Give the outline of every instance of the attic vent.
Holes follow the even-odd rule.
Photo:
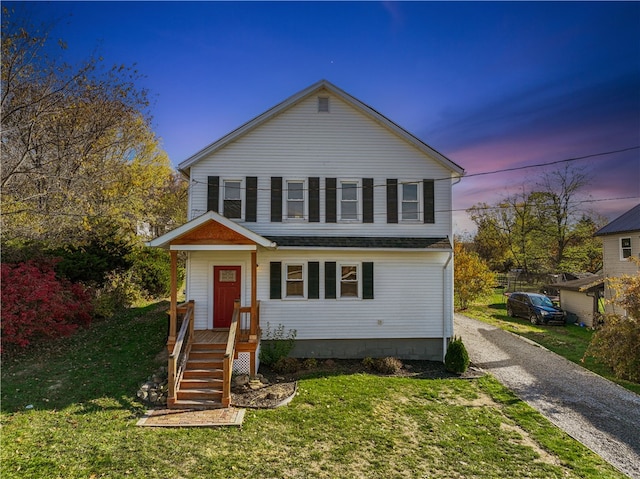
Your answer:
[[[329,112],[329,98],[327,97],[318,97],[318,112]]]

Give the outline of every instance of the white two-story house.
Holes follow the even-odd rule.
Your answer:
[[[177,306],[174,280],[168,348],[174,353],[176,376],[195,367],[198,349],[207,350],[206,342],[227,343],[226,354],[236,358],[236,368],[256,371],[261,329],[283,327],[297,332],[293,356],[321,358],[357,358],[392,356],[404,359],[443,360],[453,327],[452,188],[465,173],[461,167],[367,105],[327,81],[320,81],[296,94],[209,145],[178,165],[189,180],[189,222],[152,241],[148,245],[170,249],[174,263],[178,251],[187,255],[186,303]],[[197,398],[198,394],[181,394],[180,377],[176,377],[175,401]],[[190,340],[190,351],[183,351],[184,365],[177,359]],[[185,318],[180,335],[177,324],[181,316]]]

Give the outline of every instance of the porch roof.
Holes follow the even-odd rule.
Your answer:
[[[277,245],[270,240],[215,212],[210,211],[145,244],[148,246],[169,249],[219,249],[223,250],[234,249],[253,249],[257,246],[274,249]],[[224,233],[219,241],[193,241],[190,237],[211,223],[219,225],[219,232]],[[217,238],[209,238],[213,240]]]

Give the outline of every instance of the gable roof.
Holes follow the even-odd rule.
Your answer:
[[[598,236],[623,233],[635,231],[640,231],[640,203],[609,223],[594,234],[594,236]]]
[[[334,85],[326,80],[320,81],[293,95],[287,99],[217,140],[204,148],[179,164],[178,169],[184,173],[193,165],[205,157],[220,149],[263,124],[277,115],[322,90],[326,90],[352,106],[371,119],[377,122],[389,130],[407,141],[423,153],[433,158],[443,166],[460,175],[464,175],[464,169],[407,131],[372,108]]]
[[[188,222],[169,232],[146,243],[146,246],[152,247],[169,248],[173,242],[203,227],[209,222],[214,222],[248,240],[260,246],[268,248],[275,248],[276,244],[264,237],[213,211],[210,211]]]

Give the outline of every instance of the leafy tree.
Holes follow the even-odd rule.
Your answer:
[[[120,227],[134,232],[138,221],[148,218],[172,174],[169,162],[150,126],[147,91],[135,87],[141,76],[133,69],[123,66],[105,69],[100,58],[92,57],[78,66],[72,66],[46,54],[51,51],[47,34],[33,33],[34,28],[14,19],[14,14],[4,7],[2,26],[1,118],[2,134],[0,149],[2,165],[0,180],[3,208],[3,239],[15,238],[49,240],[59,244],[88,242],[87,235],[97,220],[108,218],[119,223]]]
[[[566,167],[555,171],[544,173],[532,192],[523,186],[518,193],[510,195],[494,205],[478,204],[467,210],[478,229],[473,248],[496,270],[506,270],[517,268],[529,273],[568,271],[597,271],[600,263],[601,253],[601,242],[591,236],[602,220],[594,214],[579,209],[578,193],[589,183],[589,177],[581,169]]]
[[[458,309],[466,309],[469,304],[483,297],[487,296],[491,293],[496,281],[495,274],[491,272],[487,265],[476,253],[467,251],[460,242],[454,241],[454,288],[456,305]]]

